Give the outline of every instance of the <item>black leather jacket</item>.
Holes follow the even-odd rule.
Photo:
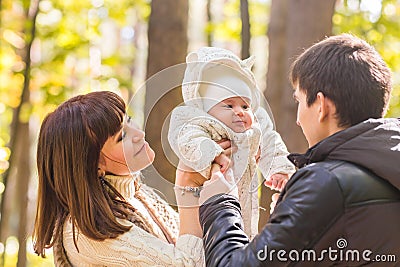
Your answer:
[[[200,219],[204,234],[204,243],[207,266],[358,266],[368,264],[372,266],[400,266],[400,121],[395,119],[382,119],[363,122],[333,135],[311,148],[303,155],[291,155],[290,159],[300,168],[289,181],[283,191],[272,215],[262,231],[250,243],[243,231],[238,199],[229,195],[218,195],[211,198],[200,207]]]

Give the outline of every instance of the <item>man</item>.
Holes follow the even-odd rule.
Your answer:
[[[297,123],[302,129],[310,148],[305,154],[292,154],[288,157],[299,169],[288,182],[280,196],[273,213],[262,231],[250,242],[243,232],[238,199],[230,194],[214,194],[205,186],[200,197],[207,200],[200,208],[200,221],[202,226],[207,266],[330,266],[357,266],[369,264],[373,266],[396,266],[400,261],[400,119],[382,119],[386,111],[392,87],[390,71],[377,52],[365,42],[351,35],[345,34],[327,38],[311,47],[298,57],[292,66],[290,77],[294,90],[294,98],[298,102]],[[212,180],[221,180],[221,175],[214,174]],[[216,182],[212,192],[218,192]]]

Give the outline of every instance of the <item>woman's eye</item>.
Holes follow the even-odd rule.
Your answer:
[[[127,123],[129,124],[131,122],[132,118],[131,116],[127,116]]]
[[[126,132],[124,131],[122,131],[122,132],[119,138],[118,137],[118,142],[122,141],[125,137],[126,136]]]

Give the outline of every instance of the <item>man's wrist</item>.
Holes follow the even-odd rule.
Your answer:
[[[210,198],[216,195],[225,194],[229,194],[235,196],[236,198],[238,194],[237,190],[238,190],[235,184],[231,184],[227,181],[226,180],[222,174],[220,172],[217,179],[215,179],[211,182],[206,182],[209,183],[205,185],[201,191],[200,194],[199,204],[201,205],[205,202]],[[213,174],[216,175],[218,174]]]

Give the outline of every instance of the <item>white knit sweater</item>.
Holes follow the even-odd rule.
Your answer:
[[[202,244],[202,239],[191,235],[183,235],[177,238],[179,221],[177,213],[148,186],[142,185],[140,189],[142,196],[146,197],[147,203],[158,213],[159,217],[168,217],[164,222],[172,234],[174,234],[177,241],[175,245],[167,243],[166,239],[161,239],[152,235],[128,221],[124,220],[118,220],[123,224],[132,226],[131,230],[113,239],[107,239],[103,241],[96,241],[86,237],[82,234],[78,234],[77,243],[79,251],[77,251],[73,241],[72,225],[69,219],[64,223],[63,240],[64,247],[69,260],[73,266],[205,266],[203,245]],[[162,231],[155,221],[152,218],[146,206],[138,199],[134,197],[135,192],[134,179],[130,177],[106,176],[107,180],[147,219],[159,236],[163,236]]]

